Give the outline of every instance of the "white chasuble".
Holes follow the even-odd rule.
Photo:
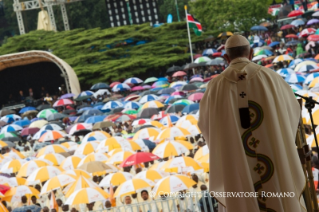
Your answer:
[[[295,138],[300,115],[300,107],[289,85],[274,71],[255,64],[244,58],[237,58],[231,62],[230,66],[221,74],[210,82],[200,104],[200,111],[199,126],[210,150],[210,172],[209,177],[210,191],[215,192],[215,197],[227,212],[255,212],[259,211],[278,212],[297,212],[306,211],[301,195],[306,184],[305,178],[295,144]],[[258,197],[252,195],[247,197],[247,193],[240,197],[227,197],[227,194],[219,192],[235,192],[232,194],[241,194],[245,192],[255,193]],[[289,197],[273,197],[279,194],[289,194]]]

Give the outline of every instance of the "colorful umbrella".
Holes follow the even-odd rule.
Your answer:
[[[161,179],[169,175],[167,174],[169,173],[164,172],[160,170],[146,170],[148,171],[143,171],[139,173],[134,176],[134,179],[147,179],[151,180],[156,183],[157,182]]]
[[[129,84],[127,83],[132,84],[138,84],[143,83],[143,80],[140,79],[136,77],[131,77],[133,78],[130,78],[124,81],[124,83]]]
[[[303,83],[305,81],[305,77],[299,74],[294,73],[289,75],[288,75],[285,80],[286,82],[291,83]]]
[[[154,185],[153,181],[146,179],[131,179],[133,180],[129,180],[121,184],[117,189],[114,195],[114,197],[121,197],[129,195],[140,192],[145,189],[153,187]]]
[[[48,180],[43,186],[41,190],[40,196],[50,192],[51,191],[59,189],[63,187],[76,181],[76,177],[75,177],[71,175],[64,174],[60,174]]]
[[[63,155],[55,153],[51,153],[49,154],[43,155],[40,157],[38,158],[40,159],[44,159],[49,161],[53,163],[54,166],[59,166],[65,159],[65,157]]]
[[[311,28],[307,28],[307,29],[302,30],[299,35],[299,37],[306,37],[310,35],[315,34],[316,30],[316,29]]]
[[[103,106],[101,109],[103,110],[112,109],[120,107],[123,107],[123,104],[121,102],[117,101],[110,101],[104,105]]]
[[[56,110],[52,109],[45,109],[41,111],[37,114],[38,119],[39,118],[42,118],[47,119],[48,116],[52,114],[58,113]]]
[[[279,56],[278,56],[274,59],[272,63],[276,63],[285,61],[289,61],[290,59],[290,61],[294,59],[290,56],[288,55],[281,55]]]
[[[60,167],[64,170],[71,170],[76,169],[76,168],[80,162],[81,161],[81,157],[79,156],[74,155],[69,157],[68,157],[63,160],[60,165]]]
[[[22,130],[23,128],[18,125],[14,124],[10,124],[10,125],[5,126],[1,129],[1,133],[8,132],[14,132]]]
[[[111,135],[103,131],[95,131],[93,132],[92,132],[84,136],[83,140],[82,138],[82,143],[85,143],[93,141],[103,141],[103,140],[111,137]]]
[[[5,193],[5,197],[1,199],[3,200],[1,201],[7,201],[13,203],[21,202],[21,198],[22,196],[26,196],[30,198],[30,197],[34,195],[34,197],[35,195],[38,199],[40,194],[35,188],[23,185],[22,185],[10,189],[10,190]]]
[[[203,57],[198,58],[193,62],[198,64],[199,63],[205,62],[209,62],[212,61],[209,57],[203,56]]]
[[[173,77],[180,77],[188,75],[183,71],[178,71],[171,76]]]
[[[26,182],[27,185],[35,185],[41,183],[50,179],[58,175],[62,172],[62,169],[58,167],[54,166],[45,166],[39,168],[29,175]]]
[[[76,191],[69,196],[65,203],[65,204],[69,205],[86,204],[87,204],[98,201],[103,201],[108,198],[109,198],[109,194],[107,193],[103,190],[97,187],[95,188],[84,188]]]
[[[117,173],[112,173],[103,178],[103,179],[99,184],[99,186],[103,187],[107,187],[107,188],[111,186],[118,186],[127,181],[133,179],[133,175],[127,172],[119,172]]]
[[[189,149],[184,143],[173,141],[165,141],[157,146],[153,151],[152,153],[156,155],[161,158],[171,157],[172,156],[176,156],[180,155],[189,151]]]
[[[188,98],[188,100],[190,100],[194,102],[196,101],[200,101],[203,97],[204,95],[204,93],[193,93],[195,94],[191,94]]]
[[[69,105],[74,105],[74,102],[72,100],[68,99],[61,99],[57,101],[53,104],[53,107],[57,107]]]
[[[165,88],[169,87],[170,83],[169,85],[169,82],[165,81],[158,81],[152,84],[152,88]]]
[[[160,159],[159,157],[151,153],[147,152],[138,152],[126,158],[120,165],[121,167],[125,167],[140,164],[146,162],[152,161]]]
[[[10,174],[16,173],[18,172],[25,161],[20,159],[16,159],[12,160],[2,165],[2,166],[0,170],[1,173],[5,173]]]
[[[17,115],[13,114],[10,114],[2,117],[1,118],[0,120],[5,122],[9,124],[16,121],[21,120],[21,117]]]
[[[56,140],[60,138],[62,138],[66,136],[67,135],[59,131],[48,131],[42,135],[39,139],[39,142],[43,142],[48,141]]]
[[[277,69],[277,73],[281,76],[285,78],[286,77],[289,75],[294,73],[294,70],[293,70],[289,68],[283,68],[278,70]]]
[[[131,90],[130,86],[125,83],[120,83],[122,84],[118,84],[113,87],[112,90],[114,92],[124,91]]]
[[[147,95],[146,95],[142,97],[139,101],[139,104],[145,104],[147,102],[151,101],[158,100],[158,96],[151,94]]]
[[[92,124],[83,123],[79,123],[74,125],[73,125],[68,134],[71,135],[72,135],[77,132],[82,131],[91,131],[92,129]]]
[[[99,144],[96,142],[91,142],[87,143],[83,143],[80,145],[79,146],[76,150],[74,154],[77,155],[87,155],[94,152],[97,147]]]
[[[152,108],[160,108],[164,107],[164,105],[158,101],[154,100],[156,101],[150,101],[144,104],[141,108],[141,109]]]

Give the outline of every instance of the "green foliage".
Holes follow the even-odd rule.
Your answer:
[[[225,31],[249,31],[251,27],[255,25],[259,25],[261,20],[268,17],[268,0],[208,0],[198,0],[190,2],[191,8],[191,13],[193,13],[197,19],[201,21],[202,25],[207,28],[217,30],[220,32]]]
[[[160,22],[165,23],[166,23],[168,14],[172,14],[174,23],[175,22],[178,21],[177,9],[176,8],[175,0],[158,0],[159,10],[159,14]],[[187,6],[190,1],[191,0],[177,0],[177,2],[180,18],[181,21],[185,20],[185,12],[184,7],[186,4]]]
[[[186,22],[175,23],[169,24],[165,24],[161,27],[155,28],[150,27],[148,23],[140,25],[125,26],[106,29],[95,28],[90,30],[78,29],[67,31],[56,32],[46,31],[32,31],[26,34],[9,38],[5,44],[0,49],[0,55],[31,50],[50,50],[57,56],[64,60],[71,65],[77,74],[81,83],[89,85],[99,82],[131,77],[146,72],[156,73],[160,71],[164,71],[172,65],[183,64],[189,61],[190,56],[187,52],[188,39]],[[126,44],[125,40],[130,38],[134,40],[134,44],[139,41],[144,40],[148,42],[146,44],[138,45]],[[203,40],[209,34],[205,34],[201,37],[195,36],[192,31],[192,41],[194,42]]]

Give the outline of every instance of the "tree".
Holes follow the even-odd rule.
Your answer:
[[[159,10],[160,16],[159,14],[159,19],[161,23],[166,23],[168,14],[172,14],[173,18],[173,21],[178,21],[178,17],[175,2],[175,0],[159,0],[158,2]],[[177,0],[179,13],[180,17],[180,20],[185,20],[185,14],[184,5],[189,5],[187,4],[191,1],[189,0]]]
[[[190,2],[191,7],[191,11],[195,16],[202,24],[206,28],[221,31],[250,31],[250,28],[255,25],[259,25],[261,20],[269,17],[268,12],[268,0],[208,0],[198,0]]]

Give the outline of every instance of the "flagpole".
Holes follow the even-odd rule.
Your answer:
[[[191,38],[189,26],[187,12],[187,5],[185,5],[185,15],[187,23],[187,28],[189,41],[189,45],[191,57],[191,61],[192,63],[194,62],[193,57],[192,47]],[[194,68],[193,70],[193,74],[195,74]]]

